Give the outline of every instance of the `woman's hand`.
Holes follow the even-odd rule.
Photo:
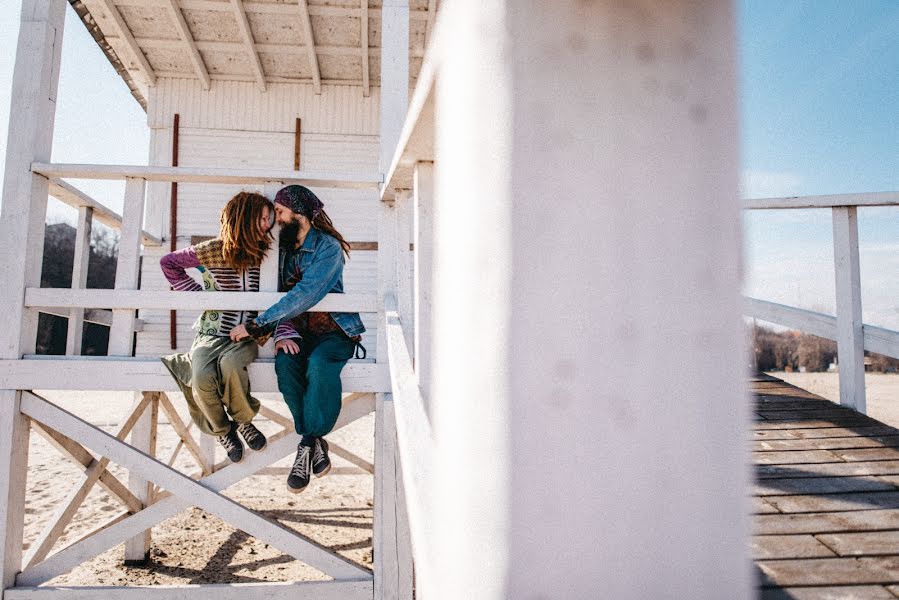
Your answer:
[[[233,328],[230,333],[230,338],[233,342],[237,342],[250,337],[246,329],[245,325],[241,324]]]
[[[276,354],[280,351],[283,351],[288,354],[298,354],[300,350],[299,345],[292,339],[288,338],[276,342],[275,346]]]

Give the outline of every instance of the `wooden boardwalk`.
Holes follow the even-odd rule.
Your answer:
[[[769,376],[759,375],[750,383],[757,400],[752,440],[755,474],[752,552],[763,600],[798,599],[872,599],[896,600],[899,596],[899,430]]]

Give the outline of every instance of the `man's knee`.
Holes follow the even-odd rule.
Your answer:
[[[219,363],[219,367],[224,377],[225,376],[245,370],[248,363],[246,361],[243,357],[235,354],[227,354],[222,356]]]
[[[218,389],[218,376],[214,369],[205,369],[192,372],[192,387],[201,392],[216,392]]]
[[[300,366],[300,359],[299,355],[291,354],[282,351],[277,353],[275,360],[275,366],[276,374],[280,377],[294,373]]]

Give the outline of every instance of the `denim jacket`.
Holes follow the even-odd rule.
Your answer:
[[[293,284],[284,297],[257,317],[247,328],[250,335],[257,338],[261,335],[273,332],[280,322],[297,317],[319,302],[329,293],[343,293],[343,284],[342,277],[344,261],[343,251],[338,240],[313,228],[308,233],[301,247],[297,249],[281,250],[279,256],[279,287],[286,289]],[[347,336],[354,337],[365,331],[364,327],[358,313],[341,313],[335,312],[330,314]],[[300,278],[297,282],[285,281],[285,272],[300,273]]]

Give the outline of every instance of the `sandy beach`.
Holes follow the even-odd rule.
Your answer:
[[[127,585],[274,582],[328,579],[321,572],[250,536],[200,509],[191,508],[153,528],[150,564],[139,567],[124,567],[122,544],[48,583],[55,585]],[[313,480],[304,492],[296,495],[286,491],[286,474],[256,474],[227,489],[226,495],[296,531],[370,570],[372,559],[372,476],[332,453],[333,471],[325,478]],[[24,538],[26,545],[33,542],[82,473],[37,433],[31,432]],[[133,394],[114,392],[36,392],[42,396],[112,434],[133,402]],[[122,505],[97,485],[54,548],[54,552],[122,511]],[[373,463],[373,415],[368,415],[327,437]],[[179,439],[161,412],[156,457],[167,462]],[[198,471],[190,454],[183,450],[173,466],[186,474]],[[259,395],[266,405],[287,416],[287,408],[277,395]],[[281,428],[267,419],[257,419],[256,424],[267,435]],[[181,395],[169,395],[185,422],[189,422]],[[125,483],[127,471],[111,463],[109,470]],[[291,466],[292,454],[271,466],[275,468]],[[217,461],[225,457],[218,447]]]
[[[899,428],[899,374],[865,373],[867,414],[872,417],[894,427]],[[810,392],[832,401],[839,402],[839,374],[835,372],[820,373],[778,372],[770,372],[769,374]]]

